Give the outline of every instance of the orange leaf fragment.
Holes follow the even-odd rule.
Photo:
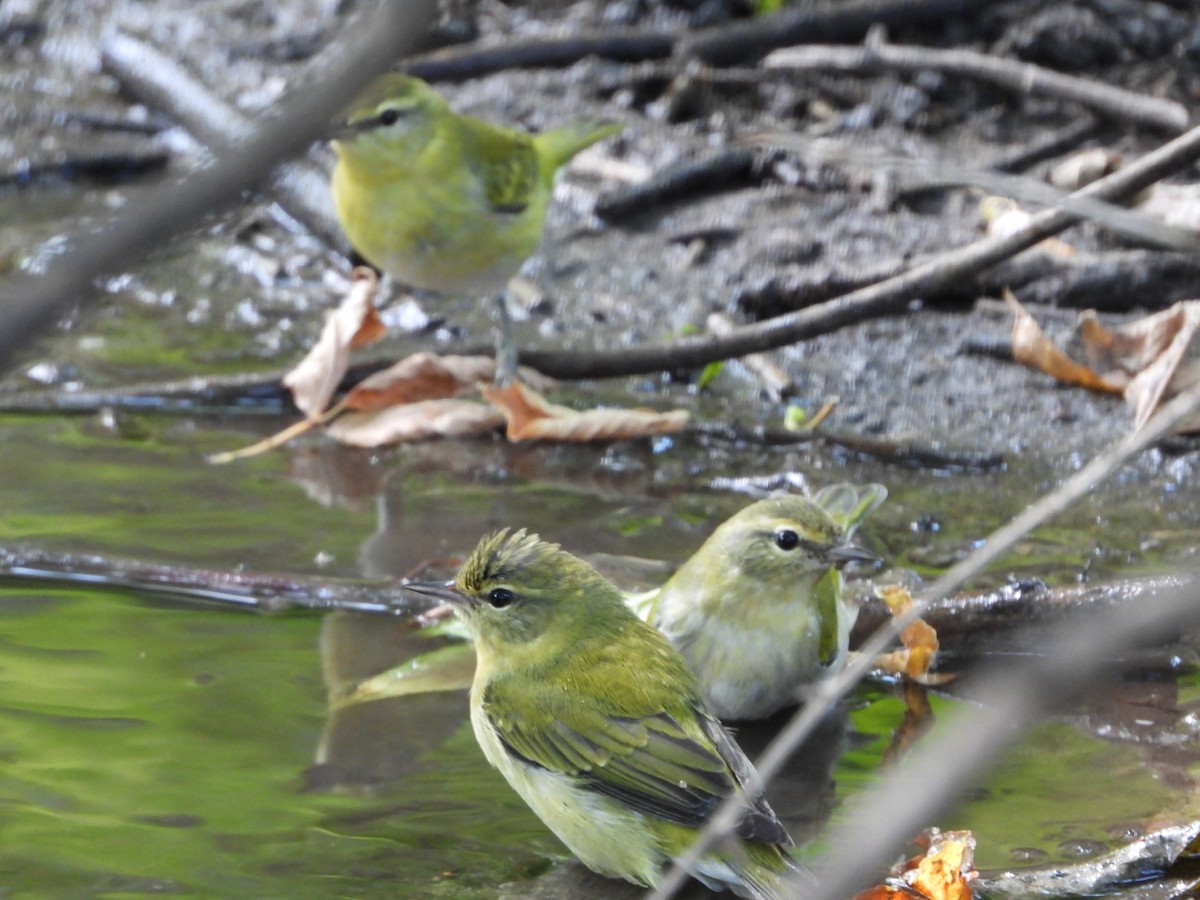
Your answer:
[[[890,900],[897,897],[931,900],[972,900],[973,894],[969,883],[978,877],[974,865],[975,836],[969,831],[942,832],[936,828],[931,828],[919,837],[916,843],[927,848],[923,856],[902,861],[894,867],[885,882],[855,895],[854,900]]]
[[[536,392],[518,382],[503,387],[481,384],[480,389],[484,397],[502,411],[507,421],[507,436],[510,441],[539,440],[578,442],[616,440],[679,432],[687,422],[688,414],[684,411],[658,412],[645,409],[596,409],[579,412],[553,404]]]
[[[292,390],[294,403],[310,419],[320,418],[347,369],[351,350],[377,339],[383,333],[384,327],[377,317],[372,303],[377,283],[375,272],[363,266],[353,270],[351,290],[338,308],[328,315],[321,335],[305,357],[283,378],[283,384]]]
[[[452,397],[466,389],[473,389],[479,381],[491,379],[495,370],[494,359],[482,356],[438,355],[426,352],[418,352],[403,359],[388,368],[367,377],[349,392],[344,401],[347,410],[369,411],[397,405]]]
[[[899,665],[889,670],[921,681],[927,676],[936,656],[939,646],[936,630],[922,619],[918,618],[903,629],[899,635],[904,648],[884,656]],[[894,618],[908,613],[913,608],[910,592],[899,584],[893,584],[876,589],[876,593],[887,606]]]
[[[390,407],[368,412],[347,412],[329,425],[327,431],[332,438],[345,445],[366,448],[438,438],[478,436],[496,431],[505,424],[505,417],[501,412],[489,406],[465,399],[434,399]]]
[[[969,882],[975,878],[973,859],[976,840],[970,832],[938,832],[932,836],[930,848],[918,864],[910,885],[930,900],[971,900],[972,894]]]
[[[1010,292],[1006,292],[1005,299],[1015,315],[1011,336],[1013,357],[1017,362],[1049,375],[1064,383],[1073,384],[1108,393],[1123,393],[1125,385],[1124,380],[1099,375],[1093,369],[1075,362],[1047,338],[1035,319]]]
[[[917,618],[903,629],[900,635],[903,648],[879,656],[875,662],[875,667],[925,685],[940,684],[952,679],[954,675],[937,675],[930,672],[934,664],[939,646],[936,630],[922,619]],[[911,595],[908,590],[899,585],[894,584],[876,588],[875,593],[885,604],[895,618],[907,613],[912,609]]]

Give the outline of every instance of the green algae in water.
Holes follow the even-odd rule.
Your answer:
[[[1075,848],[1088,845],[1098,850],[1116,850],[1122,842],[1113,838],[1114,831],[1133,825],[1147,825],[1180,803],[1180,795],[1159,783],[1136,748],[1104,741],[1061,721],[1046,721],[1033,727],[1005,753],[996,768],[944,821],[936,823],[942,830],[971,830],[977,838],[976,867],[981,870],[1080,862]],[[851,717],[855,746],[840,759],[835,777],[843,800],[887,774],[880,762],[905,711],[903,701],[870,687],[860,689]],[[929,695],[937,722],[923,740],[932,740],[953,724],[959,701],[937,695]]]
[[[304,791],[304,773],[313,766],[327,715],[317,644],[320,621],[314,617],[267,617],[181,608],[155,608],[116,594],[2,589],[0,593],[0,832],[0,891],[16,896],[61,896],[65,893],[192,892],[207,896],[485,896],[556,848],[552,839],[481,757],[459,709],[449,738],[419,760],[411,776],[372,797]],[[445,893],[446,873],[454,873],[454,892]]]

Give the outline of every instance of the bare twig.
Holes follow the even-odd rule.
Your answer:
[[[747,148],[729,148],[715,152],[697,160],[688,160],[658,172],[645,181],[609,192],[597,200],[594,210],[597,216],[609,222],[619,222],[647,212],[660,210],[664,205],[701,194],[733,189],[758,182],[761,178],[755,152]]]
[[[912,299],[935,294],[947,285],[972,276],[1058,232],[1077,221],[1078,215],[1057,207],[1035,215],[1027,226],[1009,235],[988,238],[941,255],[902,274],[828,302],[737,329],[721,338],[690,337],[657,347],[641,347],[611,353],[589,352],[578,349],[565,352],[538,350],[521,352],[521,362],[557,379],[617,377],[680,368],[696,368],[715,361],[779,347],[869,319],[900,313]],[[1196,128],[1151,152],[1126,167],[1068,196],[1075,198],[1118,199],[1138,191],[1200,158],[1200,128]]]
[[[1189,113],[1182,104],[1114,87],[1097,81],[1064,74],[1032,64],[962,49],[942,50],[936,48],[901,46],[872,41],[858,47],[810,45],[777,50],[763,60],[766,67],[824,71],[832,69],[854,73],[874,73],[884,69],[918,72],[932,70],[979,79],[1021,94],[1049,97],[1079,103],[1109,118],[1155,127],[1177,135],[1188,127]]]
[[[750,354],[740,359],[741,363],[760,380],[763,388],[771,400],[778,401],[795,390],[793,380],[787,372],[766,354]],[[719,336],[728,334],[735,326],[729,317],[721,313],[712,313],[705,322],[710,332]]]
[[[13,365],[18,354],[28,349],[36,337],[51,329],[62,312],[95,295],[92,282],[101,275],[123,269],[197,222],[202,215],[240,200],[246,191],[258,185],[282,159],[296,156],[327,129],[329,120],[370,77],[416,46],[435,10],[434,0],[414,0],[404,3],[377,2],[325,54],[329,67],[299,95],[281,104],[274,121],[240,141],[216,148],[214,163],[198,170],[176,184],[166,185],[132,201],[99,231],[76,238],[68,251],[56,257],[43,275],[7,283],[0,299],[0,369]]]
[[[1020,683],[1006,685],[994,702],[971,716],[970,730],[954,730],[959,740],[952,752],[938,742],[938,755],[925,752],[908,769],[919,769],[920,785],[937,784],[939,791],[916,790],[910,782],[903,785],[906,794],[897,796],[891,782],[880,789],[873,821],[867,811],[840,825],[831,838],[827,864],[819,866],[819,897],[839,898],[851,895],[942,807],[1016,735],[1015,723],[1026,723],[1057,691],[1086,684],[1095,675],[1095,666],[1131,639],[1184,612],[1195,619],[1194,583],[1162,591],[1154,601],[1136,605],[1089,627],[1074,624],[1066,635],[1074,651],[1066,654],[1063,647],[1037,667],[1030,666],[1019,674]],[[805,706],[794,715],[755,763],[764,782],[771,781],[799,745],[808,738],[829,709],[865,675],[879,655],[935,600],[950,595],[1006,552],[1034,528],[1061,513],[1119,467],[1172,430],[1200,406],[1199,384],[1173,398],[1141,430],[1125,437],[988,538],[984,544],[915,597],[911,611],[887,621],[860,649],[860,654],[840,672],[815,686]],[[734,796],[721,805],[692,847],[677,859],[671,871],[649,896],[650,900],[669,900],[686,880],[686,872],[715,841],[734,831],[742,813],[742,801]],[[960,768],[948,771],[951,758]]]
[[[747,136],[743,141],[762,147],[780,148],[801,153],[810,161],[834,166],[850,164],[873,172],[890,170],[900,177],[900,190],[927,190],[934,187],[971,186],[1024,201],[1059,207],[1127,237],[1161,247],[1193,253],[1200,249],[1200,235],[1191,229],[1170,225],[1155,217],[1089,197],[1066,193],[1051,185],[1033,178],[959,165],[947,160],[933,161],[897,155],[826,139],[813,140],[792,132],[765,132]]]

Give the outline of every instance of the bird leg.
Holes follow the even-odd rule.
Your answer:
[[[506,387],[515,379],[518,366],[518,354],[511,315],[508,306],[506,292],[502,291],[495,297],[499,327],[496,340],[496,361],[494,383],[497,387]]]

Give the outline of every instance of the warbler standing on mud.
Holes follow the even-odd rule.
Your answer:
[[[856,612],[843,602],[841,567],[851,561],[878,561],[876,555],[849,542],[861,520],[887,498],[886,489],[879,485],[838,484],[818,491],[811,499],[798,495],[778,495],[753,503],[723,523],[650,599],[652,605],[646,616],[678,648],[704,687],[710,708],[723,720],[761,719],[798,700],[798,689],[843,664]]]
[[[707,851],[689,872],[706,885],[758,900],[778,900],[796,895],[784,884],[788,872],[799,872],[783,852],[792,840],[765,800],[752,765],[703,702],[698,683],[677,650],[626,606],[621,592],[585,562],[522,530],[485,536],[452,582],[409,584],[407,589],[449,602],[473,636],[478,662],[471,692],[471,722],[485,757],[580,860],[596,872],[651,887],[661,881],[664,865],[687,849],[723,798],[736,794],[747,804],[735,836]]]
[[[441,96],[418,78],[391,73],[374,81],[349,109],[346,123],[332,141],[337,158],[331,185],[336,213],[351,244],[368,262],[412,287],[452,294],[496,292],[501,320],[501,338],[497,381],[506,380],[516,368],[516,352],[503,291],[509,280],[539,245],[556,171],[584,148],[620,130],[619,124],[583,123],[530,135],[455,113]]]

